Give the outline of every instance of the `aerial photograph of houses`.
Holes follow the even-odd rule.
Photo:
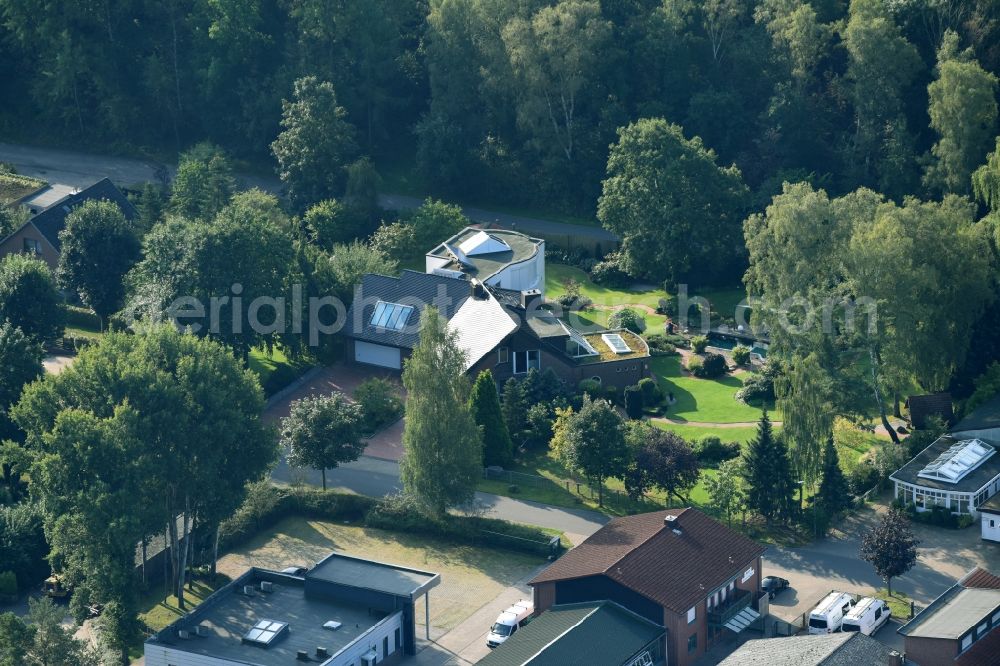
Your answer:
[[[0,666],[1000,666],[1000,0],[52,0],[0,0]]]

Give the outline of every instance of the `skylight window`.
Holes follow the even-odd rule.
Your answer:
[[[268,620],[260,620],[242,638],[241,642],[262,647],[268,647],[287,633],[288,629],[288,624],[283,622]]]
[[[581,357],[598,355],[598,351],[576,330],[563,324],[563,326],[569,334],[572,342],[576,344],[576,353],[573,354],[574,357]]]
[[[958,442],[950,447],[933,461],[927,465],[918,473],[918,477],[940,480],[952,483],[956,483],[996,453],[996,449],[990,445],[978,439],[971,439]]]
[[[371,325],[380,328],[401,331],[405,326],[414,308],[410,306],[379,301],[376,305],[371,320]]]
[[[496,236],[489,234],[484,231],[480,231],[467,239],[459,245],[460,250],[469,256],[473,256],[511,251],[510,246],[502,239]]]
[[[616,354],[626,354],[632,351],[621,335],[617,333],[610,333],[601,335],[602,339]]]

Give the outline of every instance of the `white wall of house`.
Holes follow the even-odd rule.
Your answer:
[[[538,289],[544,298],[545,292],[545,271],[544,242],[538,248],[535,255],[530,259],[514,264],[509,265],[487,280],[487,284],[505,289],[523,291]]]
[[[168,646],[147,644],[144,649],[145,665],[150,666],[232,666],[236,662],[209,656],[178,650]]]
[[[1000,490],[1000,474],[974,493],[961,493],[923,487],[894,480],[894,497],[906,503],[915,503],[918,512],[929,511],[936,505],[949,508],[952,514],[969,514],[974,518],[980,515],[977,507],[994,495]]]
[[[450,263],[450,259],[434,256],[429,254],[425,256],[425,272],[429,274],[433,273],[434,269],[444,267]]]
[[[998,542],[1000,542],[1000,515],[982,512],[981,514],[981,535],[983,539]]]

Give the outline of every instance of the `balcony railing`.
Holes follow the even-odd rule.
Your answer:
[[[750,605],[753,597],[752,593],[748,590],[736,588],[727,598],[723,604],[712,609],[708,614],[708,621],[710,625],[719,626],[723,626],[744,609]]]

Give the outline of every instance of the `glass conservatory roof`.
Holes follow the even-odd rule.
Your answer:
[[[996,453],[996,448],[978,439],[962,440],[953,445],[926,466],[918,473],[918,477],[940,480],[952,483],[956,483]]]

